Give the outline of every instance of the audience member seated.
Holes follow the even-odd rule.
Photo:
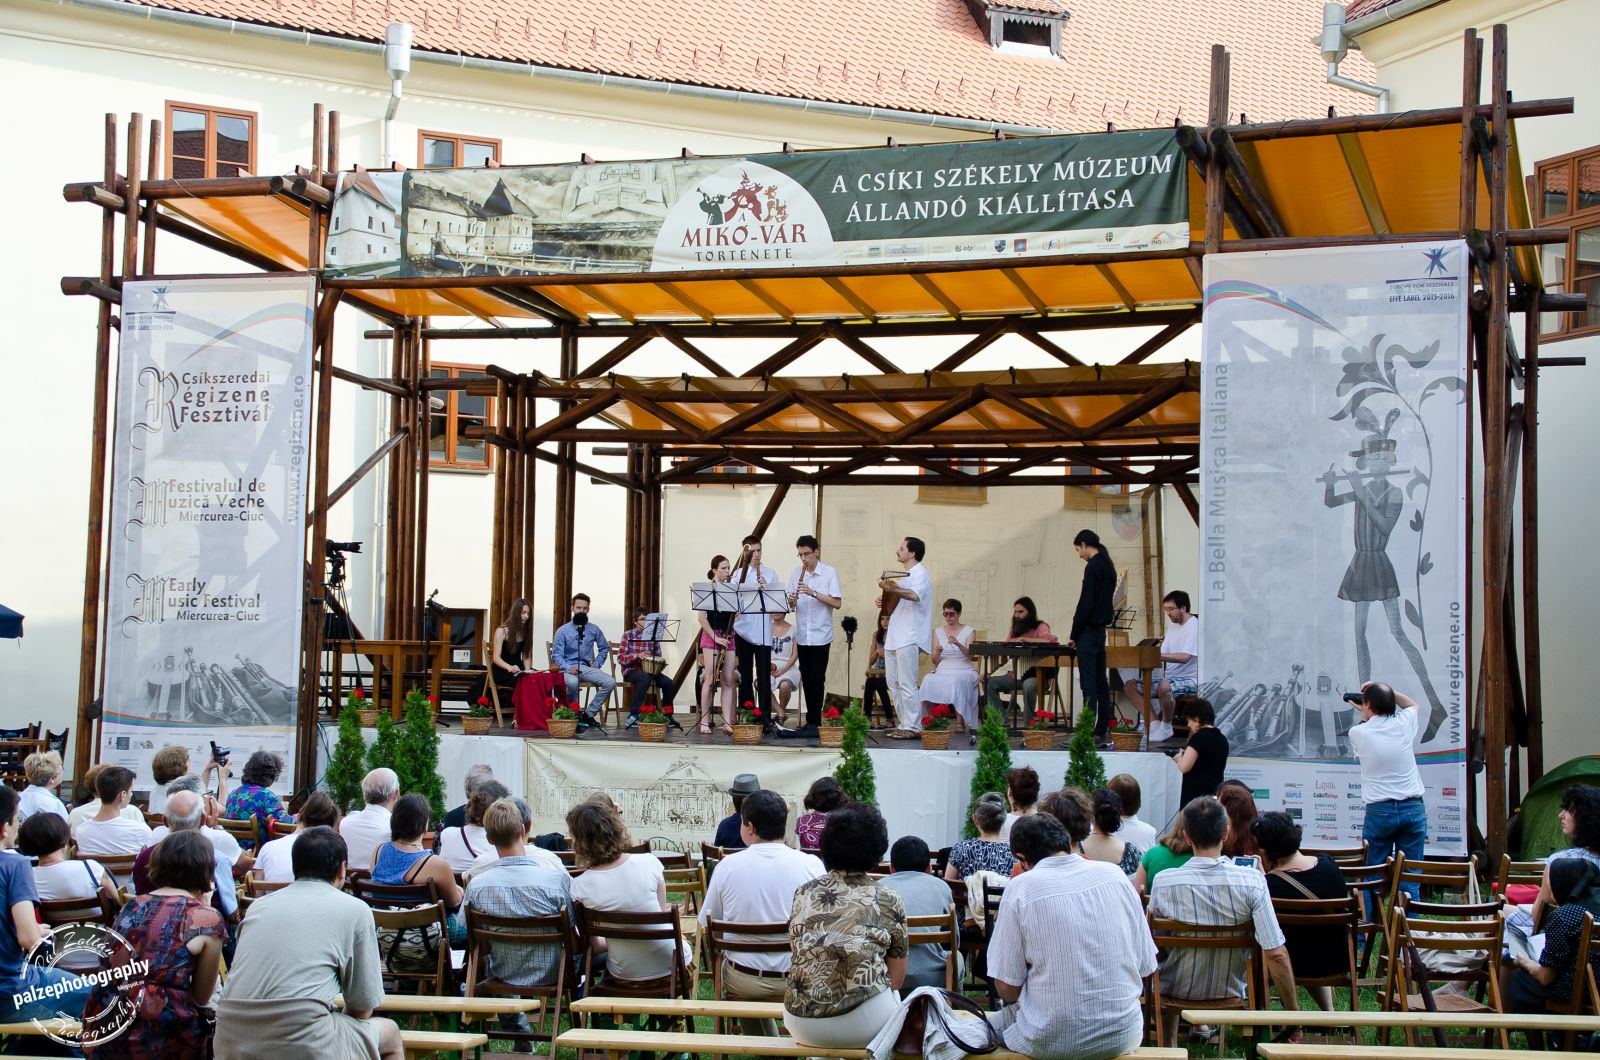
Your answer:
[[[47,812],[36,814],[24,822],[17,834],[16,849],[22,854],[35,860],[33,875],[38,898],[43,901],[50,901],[91,898],[100,892],[116,907],[120,903],[116,881],[98,862],[91,860],[73,860],[66,857],[70,836],[65,819]]]
[[[32,868],[27,859],[11,850],[19,826],[18,815],[19,793],[0,783],[0,901],[4,901],[0,917],[0,1023],[46,1019],[61,1014],[76,1018],[82,1011],[88,985],[69,990],[60,996],[45,996],[26,1001],[29,990],[45,990],[61,984],[83,983],[79,977],[61,970],[27,962],[28,954],[41,940],[43,931],[37,917],[37,896]]]
[[[614,801],[600,793],[569,809],[566,822],[579,863],[586,869],[571,881],[571,898],[588,909],[605,912],[651,912],[668,910],[663,865],[654,855],[628,853],[632,840]],[[674,959],[687,959],[688,954],[675,955],[670,940],[620,940],[610,946],[604,938],[589,938],[594,953],[605,953],[607,978],[630,981],[655,979],[669,974]]]
[[[191,831],[203,835],[203,805],[195,792],[180,789],[168,795],[164,817],[166,821],[168,833],[141,851],[134,862],[132,877],[135,892],[139,894],[149,893],[157,886],[151,874],[150,865],[155,852],[169,835]],[[222,852],[210,845],[208,839],[208,848],[213,851],[214,871],[213,905],[226,917],[231,918],[237,911],[237,890],[233,880],[233,868]]]
[[[1006,774],[1009,809],[999,835],[1002,842],[1009,842],[1010,831],[1017,819],[1035,812],[1040,790],[1040,782],[1037,772],[1030,766],[1021,766],[1010,769]]]
[[[477,763],[467,769],[463,782],[465,796],[469,801],[474,790],[480,783],[494,779],[492,767],[483,763]],[[466,802],[448,811],[441,823],[441,829],[465,826]]]
[[[567,865],[551,850],[556,849],[567,849],[564,838],[558,832],[529,838],[524,855],[536,864],[566,873]],[[484,851],[463,875],[464,880],[469,881],[487,868],[498,862],[499,853],[491,844],[490,849]],[[531,833],[532,821],[531,809],[525,800],[519,797],[511,797],[510,801],[518,812],[525,832]],[[547,847],[540,844],[560,839],[561,843],[558,847]]]
[[[139,984],[135,1017],[124,1031],[93,1048],[95,1058],[161,1058],[165,1060],[204,1060],[209,1056],[213,1022],[208,1006],[216,987],[228,930],[221,915],[208,903],[216,883],[213,870],[217,856],[209,841],[196,831],[180,831],[163,839],[156,847],[149,867],[155,890],[135,896],[118,914],[113,929],[122,937],[111,954],[112,967],[147,961],[143,974],[132,978]],[[95,985],[84,1006],[84,1019],[115,1018],[108,1013],[124,998],[119,982]]]
[[[1010,875],[1015,862],[1010,847],[998,838],[1006,818],[1006,803],[1000,794],[991,791],[981,796],[975,804],[971,819],[979,834],[979,838],[963,840],[952,847],[945,871],[945,879],[960,882],[979,870],[991,871],[1006,877]]]
[[[131,819],[122,812],[129,807],[135,774],[125,767],[111,766],[100,772],[96,784],[101,806],[98,812],[78,825],[74,837],[79,854],[86,856],[102,855],[121,856],[136,854],[150,843],[151,830],[140,815],[137,820]]]
[[[744,842],[741,837],[742,823],[742,804],[745,797],[757,790],[761,790],[759,780],[755,774],[744,773],[736,776],[728,792],[732,801],[733,813],[718,823],[712,845],[727,850],[743,848]]]
[[[75,836],[78,827],[81,823],[94,817],[101,811],[102,804],[98,794],[98,780],[101,774],[113,767],[111,763],[100,763],[90,767],[79,780],[75,780],[79,801],[68,814],[69,831]],[[142,824],[146,822],[143,811],[131,802],[120,811],[120,816],[130,821]]]
[[[178,745],[166,745],[156,752],[151,761],[151,775],[152,787],[149,793],[147,812],[153,815],[163,814],[167,795],[167,786],[173,781],[190,772],[188,748]],[[208,771],[212,765],[208,763]]]
[[[1532,912],[1535,924],[1540,923],[1543,908],[1553,903],[1549,865],[1560,860],[1576,858],[1586,861],[1600,868],[1600,787],[1578,784],[1564,790],[1559,819],[1563,832],[1572,844],[1568,849],[1554,852],[1549,856],[1539,894]]]
[[[238,947],[217,1012],[216,1060],[284,1060],[288,1057],[379,1057],[383,1060],[402,1060],[404,1052],[397,1024],[372,1013],[385,996],[374,919],[369,906],[341,890],[345,880],[346,843],[332,828],[314,827],[299,835],[292,850],[295,883],[253,901],[242,923]],[[333,1002],[341,993],[344,1005],[342,1013]]]
[[[867,875],[880,863],[888,848],[887,826],[877,808],[853,802],[833,812],[823,833],[820,850],[826,874],[799,887],[789,919],[791,966],[784,1002],[784,1024],[795,1041],[822,1048],[863,1048],[898,1012],[898,992],[907,971],[908,943],[904,906],[898,893]]]
[[[458,827],[445,827],[439,831],[435,849],[457,874],[470,870],[480,856],[494,849],[487,837],[484,825],[484,814],[497,800],[509,797],[509,791],[500,783],[491,780],[479,783],[469,798],[465,815],[465,823]]]
[[[63,767],[60,755],[54,751],[30,753],[24,760],[23,769],[28,786],[21,793],[19,815],[24,823],[35,814],[43,812],[57,815],[64,823],[69,815],[67,809],[56,793],[61,783]]]
[[[1118,838],[1131,843],[1143,851],[1149,851],[1159,841],[1156,828],[1140,819],[1138,815],[1142,805],[1141,790],[1137,779],[1130,774],[1122,773],[1110,778],[1106,786],[1118,795],[1123,811],[1122,825],[1116,834]]]
[[[1241,781],[1231,779],[1223,782],[1217,789],[1216,797],[1222,804],[1229,818],[1229,828],[1222,852],[1225,857],[1259,857],[1261,852],[1252,827],[1259,814],[1251,790]]]
[[[571,908],[571,877],[559,863],[554,867],[528,856],[528,827],[514,801],[503,796],[487,807],[482,816],[487,837],[499,858],[472,878],[465,890],[465,904],[469,909],[496,917],[533,917],[553,915]],[[554,983],[559,969],[559,949],[546,946],[527,946],[495,942],[487,957],[486,975],[514,986],[540,986]],[[509,1032],[527,1033],[530,1027],[524,1013],[500,1014],[500,1027]],[[491,786],[504,788],[491,780],[475,789],[474,799]]]
[[[1039,800],[1037,812],[1054,817],[1066,830],[1073,843],[1072,852],[1081,854],[1083,843],[1091,835],[1094,810],[1090,798],[1077,787],[1066,787],[1049,793]],[[1014,878],[1026,870],[1019,860],[1014,866],[1011,873]],[[974,897],[969,889],[969,902]]]
[[[882,886],[894,891],[900,896],[907,917],[948,915],[954,907],[954,897],[948,885],[929,871],[929,850],[925,841],[915,836],[904,836],[895,842],[888,855],[894,872],[879,881]],[[917,943],[909,947],[907,971],[900,988],[902,996],[921,986],[944,987],[948,948],[934,943]],[[959,984],[962,969],[957,962],[957,980]]]
[[[1329,855],[1300,852],[1302,829],[1286,812],[1270,811],[1257,816],[1252,826],[1263,864],[1270,896],[1275,899],[1306,900],[1347,898],[1350,893],[1340,866]],[[1291,965],[1297,978],[1318,978],[1342,973],[1347,965],[1347,931],[1288,925],[1282,928]],[[1318,1008],[1332,1010],[1332,987],[1307,987]]]
[[[378,846],[371,873],[372,882],[389,886],[434,884],[437,894],[449,911],[457,910],[462,903],[462,892],[448,863],[424,846],[423,839],[429,824],[430,807],[426,796],[413,794],[403,796],[395,803],[391,818],[391,840]],[[453,926],[452,937],[460,936],[462,930]]]
[[[1123,818],[1121,801],[1111,788],[1099,788],[1092,795],[1091,833],[1081,844],[1082,854],[1089,860],[1114,864],[1129,878],[1133,877],[1140,866],[1143,851],[1132,843],[1117,837]]]
[[[814,850],[819,847],[820,837],[825,826],[828,815],[846,802],[842,787],[833,776],[825,776],[813,782],[803,800],[803,805],[806,811],[797,818],[795,825],[796,839],[802,848]]]
[[[710,919],[741,923],[787,923],[798,887],[823,875],[823,864],[815,857],[784,845],[788,807],[779,794],[762,789],[746,796],[741,809],[744,850],[721,861],[711,880],[698,916],[702,926]],[[722,981],[728,996],[746,1000],[782,1000],[790,964],[789,953],[751,953],[723,958]],[[746,1033],[776,1034],[775,1022],[766,1020],[744,1020]],[[743,936],[755,941],[776,941],[755,936]]]
[[[168,799],[179,791],[193,792],[202,799],[203,817],[199,832],[209,840],[220,857],[234,872],[242,874],[250,869],[254,861],[253,855],[245,851],[238,841],[228,832],[215,826],[219,807],[214,798],[204,791],[201,779],[192,774],[185,774],[168,783],[165,794]],[[150,845],[157,843],[169,833],[167,825],[158,825],[151,830]]]
[[[1546,941],[1537,961],[1521,955],[1501,964],[1501,992],[1508,1012],[1541,1013],[1548,1011],[1547,1002],[1566,1002],[1570,1000],[1575,977],[1582,971],[1576,965],[1585,912],[1600,919],[1600,869],[1587,860],[1569,857],[1550,861],[1547,874],[1555,907],[1545,916],[1541,926]],[[1588,964],[1600,976],[1600,945],[1591,945]],[[1541,1043],[1535,1043],[1530,1034],[1530,1045],[1537,1049]]]
[[[1139,900],[1120,868],[1071,853],[1078,840],[1054,816],[1036,813],[1016,823],[1010,842],[1027,870],[1008,886],[1006,898],[1000,905],[987,954],[987,972],[1006,1007],[988,1018],[1003,1033],[1006,1049],[1033,1057],[1073,1057],[1077,1060],[1103,1060],[1138,1048],[1144,1032],[1140,1002],[1143,978],[1155,970],[1157,955]]]
[[[225,806],[225,816],[231,820],[256,820],[260,831],[265,833],[268,821],[275,821],[281,824],[293,824],[294,818],[285,808],[280,798],[271,788],[279,779],[285,764],[281,755],[266,751],[256,751],[248,759],[241,773],[241,784],[228,795]]]
[[[347,846],[347,871],[371,871],[377,848],[391,838],[391,813],[399,797],[398,777],[392,769],[381,767],[369,772],[362,780],[363,809],[343,816],[338,829]]]
[[[339,819],[336,806],[328,795],[319,791],[313,793],[303,805],[293,832],[264,844],[254,862],[252,873],[259,881],[270,883],[288,883],[293,881],[292,849],[299,836],[312,827],[336,827]]]
[[[1186,864],[1192,856],[1192,849],[1182,831],[1182,814],[1172,822],[1169,832],[1159,838],[1155,845],[1146,851],[1134,878],[1135,888],[1142,894],[1149,894],[1154,881],[1163,870]]]
[[[1221,854],[1228,828],[1228,815],[1216,797],[1203,796],[1190,801],[1180,813],[1180,826],[1194,854],[1185,864],[1164,869],[1151,886],[1149,915],[1201,926],[1232,926],[1253,921],[1256,941],[1284,1009],[1299,1009],[1291,963],[1262,872],[1235,864]],[[1246,997],[1246,954],[1240,950],[1219,951],[1176,949],[1167,954],[1159,970],[1163,997],[1207,1001]],[[1165,1041],[1175,1041],[1178,1013],[1173,1009],[1166,1018]],[[1260,997],[1259,1007],[1268,1007],[1268,998]]]

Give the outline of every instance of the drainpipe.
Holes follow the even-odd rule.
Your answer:
[[[390,168],[394,162],[394,120],[402,100],[403,80],[409,71],[411,63],[412,26],[404,22],[396,22],[386,25],[384,37],[384,64],[386,72],[391,81],[391,91],[382,126],[382,168]]]
[[[1347,52],[1347,40],[1345,8],[1343,3],[1328,2],[1324,4],[1323,29],[1318,39],[1323,58],[1327,65],[1327,79],[1328,83],[1377,98],[1377,113],[1383,114],[1390,111],[1391,96],[1388,89],[1342,76],[1338,72],[1339,65]]]

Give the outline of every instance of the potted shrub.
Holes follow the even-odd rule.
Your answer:
[[[483,735],[488,734],[493,713],[491,704],[488,698],[480,696],[471,708],[463,721],[463,730],[466,735]]]
[[[761,744],[765,720],[762,710],[750,701],[744,701],[737,712],[736,721],[733,727],[733,743],[746,745]]]
[[[923,749],[942,750],[949,748],[955,713],[953,706],[946,704],[932,704],[921,722],[921,738]]]
[[[874,765],[866,748],[870,726],[858,700],[853,700],[846,714],[840,760],[833,774],[849,800],[876,806]]]
[[[1143,735],[1139,730],[1137,722],[1132,719],[1118,718],[1113,721],[1108,730],[1108,735],[1116,752],[1135,752],[1141,749]]]
[[[1027,725],[1023,735],[1024,748],[1030,750],[1050,750],[1054,739],[1054,716],[1051,712],[1040,710],[1034,713]]]
[[[580,718],[579,704],[575,702],[564,706],[558,702],[548,723],[548,730],[552,738],[570,738],[575,736]]]
[[[356,710],[363,727],[373,727],[377,724],[378,710],[375,704],[368,700],[365,691],[358,686],[350,691],[347,706]]]
[[[822,716],[819,728],[819,735],[820,745],[824,747],[837,747],[842,746],[845,730],[845,723],[843,713],[836,707],[829,707]]]
[[[665,742],[669,722],[667,720],[672,708],[668,706],[660,706],[648,702],[641,705],[637,727],[640,742]]]

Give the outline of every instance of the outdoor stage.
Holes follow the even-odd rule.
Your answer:
[[[439,773],[445,779],[447,803],[463,802],[462,779],[471,764],[486,763],[513,794],[527,799],[533,811],[535,832],[564,831],[566,809],[594,792],[605,791],[619,803],[635,839],[665,838],[690,848],[711,838],[720,819],[732,811],[726,792],[735,774],[755,772],[763,786],[783,794],[791,805],[791,823],[811,782],[833,771],[840,757],[838,750],[773,742],[754,747],[731,745],[725,737],[673,732],[665,744],[641,743],[632,732],[554,741],[543,734],[467,736],[454,729],[440,734]],[[970,798],[970,786],[977,755],[976,748],[924,751],[916,744],[884,740],[868,749],[873,763],[879,805],[887,820],[890,839],[914,833],[936,848],[959,841]],[[1161,830],[1177,813],[1181,775],[1165,754],[1101,752],[1108,777],[1125,771],[1138,779],[1144,800],[1140,818]],[[1068,752],[1012,749],[1013,765],[1030,765],[1040,773],[1042,793],[1059,788],[1068,764]],[[319,750],[319,776],[337,736],[336,726],[324,725]]]

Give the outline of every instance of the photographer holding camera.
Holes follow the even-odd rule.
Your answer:
[[[1368,844],[1368,863],[1378,864],[1398,850],[1409,859],[1422,859],[1428,833],[1423,784],[1414,751],[1421,715],[1416,702],[1381,682],[1366,682],[1360,692],[1344,695],[1362,715],[1362,721],[1351,728],[1348,734],[1359,763],[1365,812],[1363,835]],[[1418,897],[1415,885],[1405,886],[1412,898]]]

